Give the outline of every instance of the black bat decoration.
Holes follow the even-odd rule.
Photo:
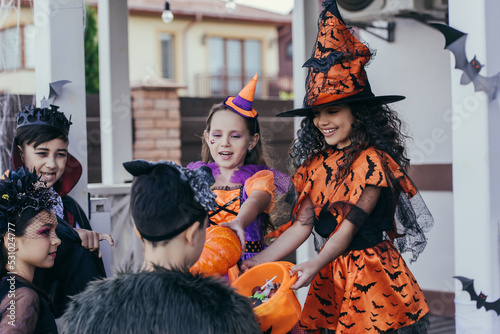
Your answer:
[[[474,280],[461,276],[452,276],[458,280],[463,284],[462,290],[468,292],[472,301],[476,301],[476,305],[477,309],[484,307],[486,311],[493,310],[500,316],[500,298],[493,302],[486,302],[487,295],[483,294],[482,291],[478,295],[475,290],[474,285]]]
[[[384,179],[384,176],[380,170],[379,172],[379,179],[376,184],[376,186],[379,186]]]
[[[268,330],[264,331],[263,334],[271,334],[272,332],[272,325]]]
[[[363,266],[358,266],[355,262],[355,265],[358,269],[360,272],[363,268],[364,270],[365,264],[361,265]]]
[[[335,40],[337,41],[341,41],[339,39],[335,37],[334,32],[332,29],[330,32],[330,37]]]
[[[320,194],[322,196],[320,201],[319,199],[319,195],[318,197],[318,201],[319,203],[323,203],[325,200],[325,196],[322,191]]]
[[[330,48],[323,46],[319,40],[317,43],[317,47],[320,52],[323,53],[329,52],[337,54],[336,58],[338,58],[342,53],[338,51],[337,52],[334,48]]]
[[[363,313],[367,312],[365,310],[361,310],[359,309],[354,305],[352,306],[356,313]]]
[[[460,84],[465,85],[472,82],[474,86],[474,91],[484,91],[488,96],[490,101],[497,98],[498,86],[500,77],[500,73],[488,77],[478,74],[483,66],[475,57],[471,60],[467,59],[465,44],[466,44],[467,34],[446,25],[438,23],[432,23],[429,25],[440,31],[445,36],[445,49],[453,53],[456,61],[455,68],[463,71]]]
[[[405,312],[405,315],[411,320],[418,320],[420,314],[422,310],[421,308],[420,310],[419,310],[415,313],[414,314],[409,312]]]
[[[393,273],[389,272],[387,269],[383,268],[384,270],[388,275],[392,281],[395,281],[397,278],[402,272],[403,271],[397,271]]]
[[[329,313],[325,311],[322,309],[318,309],[318,312],[323,315],[323,316],[327,318],[332,317],[334,317],[334,314]]]
[[[344,196],[347,196],[350,190],[347,184],[348,183],[344,183],[344,185],[346,189],[345,194],[344,192]]]
[[[375,309],[384,308],[384,306],[382,305],[377,305],[372,299],[372,303],[375,308]]]
[[[355,324],[356,323],[352,323],[348,325],[339,320],[339,323],[343,325],[345,327],[349,329],[350,328],[354,326]]]
[[[358,82],[357,77],[353,74],[351,74],[349,75],[353,83],[355,89],[363,89],[364,87],[364,85],[362,85]]]
[[[317,71],[324,73],[327,73],[330,67],[330,65],[335,63],[336,59],[337,59],[343,55],[343,53],[327,48],[327,50],[333,50],[332,52],[325,57],[317,58],[311,58],[306,61],[303,65],[302,67],[310,67]],[[321,44],[319,41],[318,43],[318,49]]]
[[[47,108],[50,106],[49,105],[53,104],[57,97],[58,97],[62,94],[63,86],[68,83],[72,82],[68,80],[60,80],[53,82],[49,83],[49,95],[48,99],[43,98],[41,102],[41,107],[43,108]]]
[[[356,283],[353,284],[357,289],[366,294],[369,289],[377,283],[378,282],[372,282],[366,285],[363,285]]]
[[[372,256],[376,254],[374,253],[370,253],[365,249],[364,251],[367,256]],[[382,270],[378,271],[379,272]]]
[[[318,276],[321,280],[325,280],[329,278],[327,276],[323,276],[320,271],[319,273],[318,271]]]
[[[320,303],[321,305],[326,306],[331,306],[332,304],[330,300],[323,298],[316,293],[314,293],[314,294]]]
[[[365,178],[367,180],[372,176],[375,171],[376,164],[373,162],[369,156],[366,156],[367,161],[368,165],[368,170],[366,175]]]
[[[333,168],[330,167],[327,163],[323,162],[323,166],[326,172],[326,178],[325,182],[326,184],[330,184],[330,180],[332,180],[334,176],[335,172]]]
[[[396,292],[400,292],[401,294],[402,289],[408,284],[406,283],[402,285],[398,287],[399,286],[394,285],[390,285],[392,289],[393,288]]]

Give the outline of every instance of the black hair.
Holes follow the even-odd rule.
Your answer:
[[[112,278],[91,282],[85,291],[74,297],[67,310],[61,319],[62,333],[111,334],[139,333],[166,334],[191,333],[218,334],[262,334],[247,297],[237,294],[223,279],[196,275],[185,272],[156,267],[153,272],[124,273]]]
[[[409,137],[404,135],[402,130],[405,125],[399,118],[396,112],[386,105],[375,104],[367,103],[353,103],[348,105],[355,120],[352,125],[353,132],[350,138],[352,143],[346,150],[346,154],[342,164],[338,166],[336,177],[338,179],[345,176],[352,163],[358,156],[360,152],[368,147],[372,146],[385,152],[391,156],[405,171],[409,166],[410,161],[407,155],[405,144],[405,139]],[[322,134],[313,123],[314,116],[312,113],[302,120],[300,129],[297,134],[297,138],[293,144],[290,155],[293,165],[296,168],[308,163],[311,158],[316,154],[328,147]]]
[[[13,224],[13,228],[9,230],[5,233],[9,236],[8,237],[12,236],[11,233],[15,236],[19,237],[23,236],[27,228],[30,224],[32,219],[38,215],[41,211],[47,209],[41,208],[36,209],[34,208],[27,208],[22,211],[21,215],[13,214],[10,223]],[[4,234],[0,241],[0,277],[6,276],[8,271],[6,267],[8,263],[8,248],[4,241]]]
[[[68,136],[66,132],[61,129],[52,126],[46,125],[30,125],[21,127],[16,130],[15,139],[15,144],[20,146],[29,145],[33,144],[36,149],[40,144],[51,141],[55,139],[60,139],[64,141],[64,142],[68,142]]]
[[[201,224],[205,221],[207,213],[194,199],[194,193],[188,182],[181,179],[180,172],[174,168],[165,164],[158,164],[149,173],[140,175],[135,178],[132,185],[130,202],[132,215],[136,226],[138,230],[145,239],[149,236],[155,237],[171,235],[171,237],[159,238],[163,241],[167,241],[190,226],[198,220]],[[153,242],[153,246],[156,246],[156,241],[148,239]]]

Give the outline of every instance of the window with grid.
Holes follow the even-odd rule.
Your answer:
[[[262,63],[261,54],[261,41],[252,39],[231,39],[216,37],[212,37],[208,38],[209,46],[210,82],[211,92],[213,96],[236,95],[256,73],[261,74]],[[260,94],[261,87],[258,84],[256,94]]]
[[[0,31],[0,42],[2,46],[0,49],[0,71],[13,71],[23,69],[35,69],[34,44],[34,25],[25,25],[27,26],[12,27]]]
[[[174,64],[173,41],[173,35],[166,33],[160,34],[161,50],[162,77],[169,79],[174,79]]]

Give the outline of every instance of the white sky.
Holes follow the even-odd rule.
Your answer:
[[[276,12],[283,14],[288,14],[293,8],[294,0],[235,0],[235,4],[245,4],[243,5],[264,9]]]

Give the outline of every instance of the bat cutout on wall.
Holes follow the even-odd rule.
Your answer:
[[[500,77],[500,73],[488,77],[478,74],[483,66],[475,57],[471,60],[467,59],[465,45],[467,37],[467,34],[443,24],[437,23],[432,23],[429,25],[440,31],[444,35],[446,43],[445,45],[445,49],[453,53],[456,61],[455,68],[463,71],[460,83],[466,85],[472,82],[474,86],[475,91],[484,91],[488,96],[490,101],[497,98],[498,86]]]
[[[462,290],[467,291],[470,295],[472,301],[476,301],[476,306],[478,310],[483,307],[487,310],[485,311],[492,310],[496,311],[497,315],[500,315],[500,298],[493,302],[486,302],[487,295],[483,294],[482,291],[478,295],[475,290],[473,282],[475,280],[460,276],[452,276],[458,280],[463,284]]]
[[[48,99],[45,99],[45,96],[41,101],[41,107],[44,108],[49,108],[50,104],[54,104],[55,99],[61,95],[62,93],[63,87],[66,83],[67,84],[72,82],[68,80],[58,80],[60,81],[56,81],[49,84],[49,95]]]

